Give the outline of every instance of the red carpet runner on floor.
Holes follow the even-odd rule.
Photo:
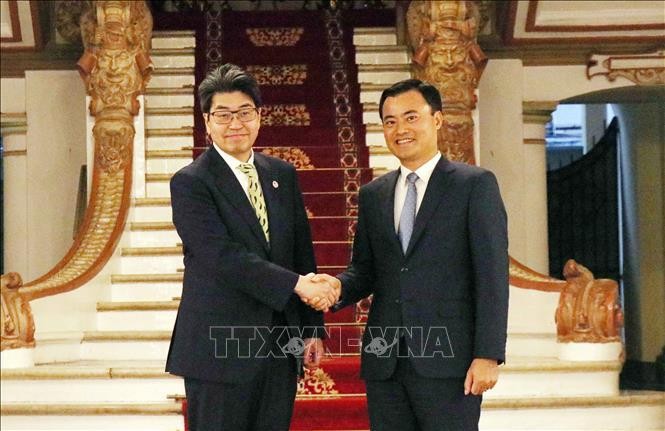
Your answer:
[[[361,185],[371,180],[372,174],[368,166],[368,152],[364,140],[364,128],[352,39],[353,23],[360,14],[343,20],[341,12],[314,11],[254,12],[208,11],[205,17],[205,37],[197,36],[198,54],[205,50],[205,59],[197,55],[196,75],[198,83],[208,70],[227,62],[238,64],[252,73],[259,81],[264,101],[262,124],[255,149],[287,160],[297,167],[311,226],[319,271],[335,274],[344,269],[348,262],[357,212],[357,191]],[[363,382],[359,378],[359,348],[361,324],[364,320],[363,303],[354,308],[350,307],[338,313],[325,315],[330,337],[326,341],[327,356],[320,369],[307,374],[300,382],[291,430],[369,430]],[[369,25],[390,25],[390,15],[372,13]],[[196,147],[203,148],[201,124],[197,121]]]

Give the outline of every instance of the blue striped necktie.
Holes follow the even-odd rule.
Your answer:
[[[419,178],[416,173],[412,172],[407,177],[407,192],[399,221],[398,236],[404,253],[406,253],[410,239],[412,235],[414,227],[416,215],[417,191],[415,183]]]

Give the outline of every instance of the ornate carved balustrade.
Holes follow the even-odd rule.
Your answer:
[[[43,276],[22,286],[20,276],[14,272],[2,276],[2,349],[34,346],[34,323],[28,301],[73,290],[90,280],[101,270],[111,256],[124,229],[129,206],[132,175],[132,152],[134,137],[133,117],[140,111],[137,96],[143,93],[152,69],[149,53],[153,20],[144,1],[95,1],[92,7],[81,16],[81,29],[86,50],[77,64],[91,100],[89,110],[96,122],[93,128],[94,142],[94,164],[90,199],[82,225],[72,247],[61,261]]]

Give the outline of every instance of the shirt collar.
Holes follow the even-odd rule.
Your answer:
[[[432,174],[434,169],[438,163],[441,158],[441,154],[438,150],[435,155],[428,161],[414,171],[412,171],[400,164],[400,172],[402,181],[406,181],[406,178],[410,172],[415,172],[419,178],[426,184],[427,184]]]
[[[218,153],[222,157],[232,170],[236,171],[235,170],[242,162],[233,156],[220,149],[217,145],[213,144],[213,146]],[[253,150],[251,150],[250,157],[246,163],[253,164],[254,160],[254,155]]]

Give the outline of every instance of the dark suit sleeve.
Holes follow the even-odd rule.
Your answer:
[[[245,246],[233,240],[219,214],[210,191],[202,179],[185,173],[178,173],[172,179],[170,184],[173,213],[173,222],[186,250],[186,255],[197,256],[191,261],[198,265],[197,273],[203,274],[220,281],[220,285],[239,290],[272,308],[279,311],[283,310],[290,298],[299,276],[294,272],[274,264],[247,250]]]
[[[469,216],[470,247],[474,278],[475,320],[474,357],[481,358],[497,359],[500,363],[505,361],[505,349],[507,329],[508,297],[509,296],[507,218],[495,176],[490,171],[484,171],[480,176],[476,177],[470,197]]]
[[[304,204],[295,169],[293,169],[294,199],[294,230],[295,234],[294,247],[294,269],[299,274],[317,273],[317,270],[310,228]],[[315,310],[300,301],[298,303],[303,329],[303,338],[325,338],[324,322],[323,313]]]
[[[362,187],[359,194],[358,224],[357,223],[353,246],[353,251],[350,265],[345,272],[337,275],[342,284],[342,294],[339,302],[334,306],[333,310],[336,311],[367,297],[373,293],[374,283],[374,259],[368,230],[369,226],[368,221],[369,204],[366,190]]]

